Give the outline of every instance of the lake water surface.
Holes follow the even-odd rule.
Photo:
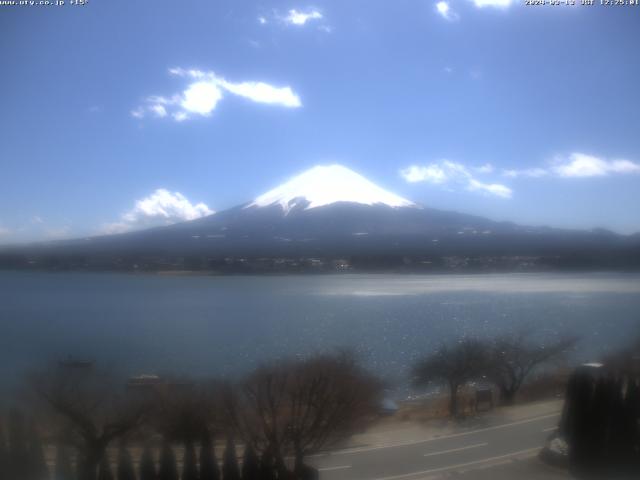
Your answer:
[[[409,366],[440,343],[464,335],[492,336],[527,326],[543,337],[575,332],[581,336],[580,353],[585,360],[621,344],[640,333],[640,274],[602,274],[380,275],[258,276],[170,276],[121,274],[0,272],[0,377],[6,386],[15,382],[26,369],[69,356],[91,359],[109,367],[125,369],[126,373],[166,373],[227,376],[239,374],[270,358],[307,354],[337,347],[353,348],[367,366],[396,384],[405,384]]]

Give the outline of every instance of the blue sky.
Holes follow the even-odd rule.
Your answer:
[[[2,60],[0,126],[0,243],[84,235],[195,217],[243,203],[316,164],[341,163],[391,191],[428,206],[462,211],[522,223],[584,228],[603,227],[626,233],[640,231],[640,55],[640,7],[527,6],[509,0],[272,2],[224,1],[155,1],[89,0],[86,6],[0,6],[0,56]]]

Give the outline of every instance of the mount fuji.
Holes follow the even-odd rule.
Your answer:
[[[391,207],[418,207],[414,203],[382,189],[357,173],[341,165],[331,165],[327,166],[316,166],[293,178],[284,184],[277,187],[256,198],[245,208],[280,205],[286,214],[300,204],[306,210],[325,206],[340,202],[354,203],[365,205],[385,205]]]
[[[542,268],[567,266],[602,268],[640,266],[640,239],[638,235],[624,236],[603,230],[585,231],[523,226],[508,222],[498,222],[476,216],[424,207],[385,190],[343,165],[315,166],[245,204],[194,220],[146,230],[0,250],[0,266],[23,267],[126,269],[146,268],[151,270],[184,269],[229,270],[228,266],[233,265],[232,271],[272,271],[299,265],[314,259],[324,265],[340,263],[366,267],[428,269],[472,268],[492,269],[528,265]]]

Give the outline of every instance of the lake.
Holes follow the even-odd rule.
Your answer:
[[[595,274],[381,275],[233,276],[175,276],[98,273],[44,273],[0,271],[0,377],[5,385],[13,385],[26,370],[66,356],[94,360],[109,368],[124,370],[126,374],[161,373],[234,377],[264,361],[283,356],[300,356],[341,346],[355,350],[364,364],[397,386],[405,385],[410,365],[443,342],[465,335],[488,337],[529,326],[537,335],[551,337],[567,332],[581,335],[579,359],[591,359],[640,333],[640,274],[599,273]]]

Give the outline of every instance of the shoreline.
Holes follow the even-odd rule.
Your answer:
[[[0,273],[44,273],[57,274],[74,273],[97,274],[113,274],[151,276],[184,277],[194,276],[207,277],[325,277],[332,276],[336,277],[379,276],[395,275],[401,277],[452,277],[456,276],[465,277],[494,276],[512,275],[517,276],[540,275],[629,275],[640,274],[640,268],[636,269],[627,268],[623,269],[541,269],[519,270],[438,270],[427,271],[411,270],[353,270],[307,271],[263,271],[225,272],[213,270],[146,270],[142,269],[134,270],[70,268],[66,269],[24,268],[0,268]]]

